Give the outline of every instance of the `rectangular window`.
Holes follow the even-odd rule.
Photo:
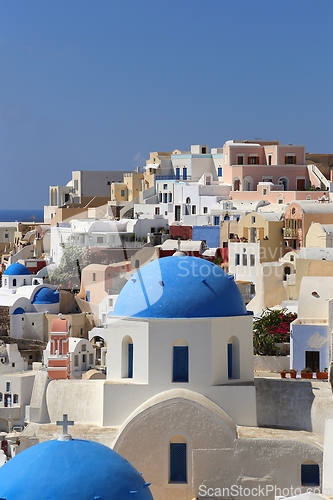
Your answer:
[[[81,346],[82,352],[84,352],[86,351],[86,344],[82,344],[82,348]]]
[[[13,400],[14,404],[18,404],[18,395],[16,394],[14,394]]]
[[[270,153],[268,156],[268,164],[271,165],[272,163],[272,156]]]
[[[159,202],[162,202],[162,194],[160,191],[159,196]]]
[[[128,345],[128,378],[133,378],[133,345],[134,344],[130,343]]]
[[[10,392],[10,382],[7,382],[6,385],[6,392]]]
[[[97,244],[103,244],[104,238],[103,240],[103,236],[97,236]]]
[[[183,169],[183,180],[187,180],[187,169],[185,166]]]
[[[301,467],[301,482],[302,486],[319,486],[320,482],[319,470],[319,466],[316,464],[302,464]]]
[[[214,216],[214,225],[219,225],[220,223],[220,217],[218,216]]]
[[[168,194],[166,193],[164,193],[164,203],[167,203],[168,199]]]
[[[125,191],[123,188],[121,191],[121,197],[124,197],[125,195]]]
[[[195,215],[196,213],[196,205],[193,205],[192,208],[192,215]]]
[[[85,363],[86,361],[86,356],[84,353],[82,356],[82,362]]]
[[[252,216],[252,224],[255,224],[255,216]]]
[[[222,177],[222,167],[219,167],[218,170],[218,176],[221,177]]]
[[[169,192],[169,203],[173,202],[172,201],[172,194],[173,193]]]
[[[243,254],[242,257],[242,262],[243,266],[247,266],[247,254]]]
[[[75,355],[74,358],[74,364],[77,368],[79,364],[78,358],[78,355]]]
[[[249,156],[248,159],[248,164],[252,165],[255,164],[259,164],[259,160],[258,156]]]
[[[176,169],[176,180],[179,180],[180,178],[180,169],[178,166]]]
[[[208,207],[203,207],[203,212],[204,214],[208,213]]]
[[[113,307],[113,299],[111,298],[109,298],[109,307]]]
[[[155,215],[159,215],[160,213],[160,209],[161,208],[157,207],[155,209]]]
[[[164,184],[163,187],[164,190],[167,190],[168,185],[166,184]]]
[[[89,354],[89,365],[93,365],[93,354]]]
[[[187,482],[186,449],[186,443],[170,443],[170,482]]]
[[[206,152],[207,148],[206,147],[202,147],[202,154],[206,154]]]
[[[244,157],[242,155],[238,155],[237,158],[237,165],[243,165],[244,163]]]
[[[96,279],[96,273],[93,273],[93,280],[95,283]]]
[[[235,254],[235,266],[241,265],[240,264],[240,254]]]
[[[255,266],[255,256],[256,255],[252,254],[250,256],[250,266],[253,267]]]
[[[188,346],[173,346],[173,382],[188,382]]]
[[[289,155],[291,156],[286,156],[285,159],[285,164],[296,164],[296,156],[294,155]]]

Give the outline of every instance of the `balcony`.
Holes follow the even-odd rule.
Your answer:
[[[191,180],[191,176],[189,175],[184,175],[186,176],[180,175],[156,175],[156,181],[163,180],[183,180],[181,181]]]
[[[286,238],[290,239],[291,238],[295,238],[295,240],[298,236],[298,230],[293,228],[283,228],[283,237]]]

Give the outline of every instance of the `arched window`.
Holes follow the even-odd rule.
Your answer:
[[[126,335],[123,339],[122,344],[122,369],[121,367],[122,374],[122,378],[133,378],[133,342],[131,337]]]
[[[173,375],[172,382],[183,382],[187,383],[189,378],[188,373],[188,360],[189,356],[188,349],[188,345],[186,341],[180,339],[173,344]]]
[[[13,280],[13,286],[16,287],[17,285],[17,281],[15,277]]]
[[[282,186],[283,186],[284,190],[284,191],[288,191],[289,183],[289,179],[286,177],[280,177],[278,180],[278,184]]]
[[[319,465],[314,462],[310,461],[301,465],[301,485],[304,486],[319,486],[320,484],[320,474]]]
[[[240,191],[240,179],[236,178],[235,180],[234,178],[233,185],[233,191]]]
[[[283,270],[284,272],[283,280],[285,281],[287,280],[287,276],[291,274],[291,270],[290,266],[285,266]]]
[[[227,361],[228,375],[228,379],[240,379],[240,356],[239,341],[237,337],[233,336],[228,340],[227,347]]]
[[[253,189],[253,178],[250,176],[246,176],[243,180],[243,191],[252,191]]]
[[[190,197],[187,197],[186,200],[186,204],[191,204],[191,200]]]
[[[176,482],[187,483],[187,446],[186,439],[181,436],[174,436],[169,443],[169,482]]]

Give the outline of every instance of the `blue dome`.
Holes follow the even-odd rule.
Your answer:
[[[25,275],[29,275],[31,274],[27,267],[22,264],[18,263],[14,263],[8,267],[4,273],[4,275],[13,276]]]
[[[236,316],[247,314],[246,308],[242,295],[232,277],[228,275],[218,266],[201,258],[184,256],[172,256],[155,260],[147,264],[135,273],[123,288],[117,300],[113,315],[130,317],[147,318],[193,318]]]
[[[32,498],[39,500],[62,500],[66,499],[77,500],[91,500],[95,499],[110,500],[153,500],[148,485],[143,478],[131,464],[118,454],[106,446],[90,441],[76,439],[68,441],[51,440],[35,445],[15,456],[0,468],[0,497],[9,500],[25,500]]]
[[[35,304],[50,304],[59,303],[59,292],[58,292],[47,287],[41,287],[36,293],[33,299],[32,303]]]

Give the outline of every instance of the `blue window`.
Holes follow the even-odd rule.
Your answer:
[[[218,176],[221,177],[222,177],[222,167],[219,167],[218,170]]]
[[[301,482],[302,486],[318,486],[320,485],[319,472],[319,466],[316,464],[302,464],[301,467]]]
[[[160,191],[159,196],[159,202],[162,202],[162,194]]]
[[[133,345],[134,344],[130,343],[128,345],[128,378],[133,378]]]
[[[167,203],[168,199],[167,201],[167,193],[164,193],[164,203]]]
[[[179,180],[180,178],[180,169],[178,166],[176,169],[176,180]]]
[[[172,201],[172,194],[173,193],[169,192],[169,203],[173,202]]]
[[[173,346],[173,382],[188,382],[188,346]]]
[[[86,301],[89,302],[90,302],[90,291],[86,291]]]
[[[6,392],[10,392],[10,382],[7,382],[6,385]]]
[[[219,225],[220,223],[220,217],[218,216],[214,216],[214,225]]]
[[[170,481],[183,482],[187,482],[186,459],[186,443],[170,443]]]
[[[183,180],[187,180],[187,169],[185,166],[183,169]]]
[[[228,379],[232,379],[233,375],[232,366],[232,343],[228,343],[228,351],[227,349],[228,357]]]

